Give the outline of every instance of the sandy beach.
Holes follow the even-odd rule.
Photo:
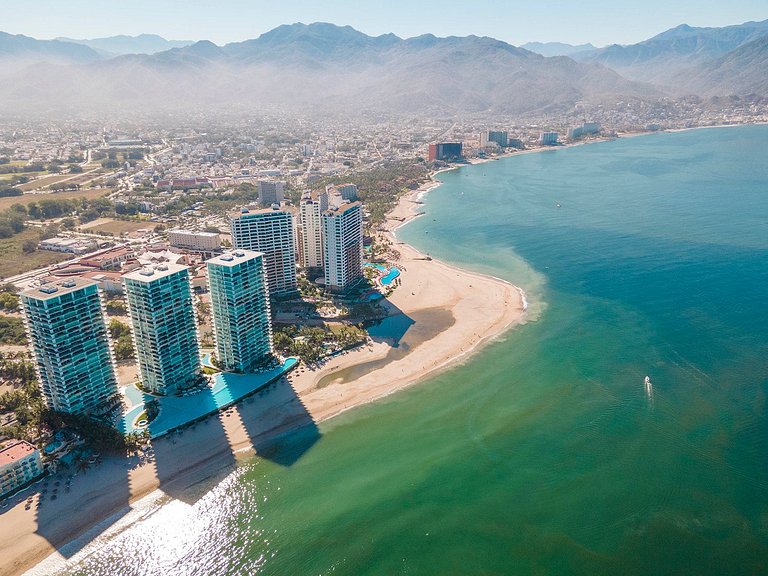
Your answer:
[[[0,574],[21,574],[55,552],[69,558],[79,545],[63,546],[88,531],[88,541],[130,510],[129,504],[158,490],[179,500],[231,472],[238,459],[258,454],[268,457],[282,434],[303,427],[312,427],[349,409],[383,398],[465,358],[482,344],[494,338],[522,319],[525,314],[523,292],[509,283],[483,275],[471,273],[429,258],[396,239],[395,229],[416,215],[418,197],[440,183],[433,181],[403,196],[389,216],[385,232],[400,253],[401,284],[386,302],[392,314],[403,313],[412,323],[395,348],[383,339],[339,356],[313,371],[302,366],[268,389],[197,426],[153,442],[153,454],[143,460],[111,457],[91,469],[77,474],[67,492],[63,476],[48,478],[42,504],[35,488],[14,497],[8,507],[0,509]],[[24,499],[35,494],[27,511]],[[59,497],[51,499],[55,487]]]

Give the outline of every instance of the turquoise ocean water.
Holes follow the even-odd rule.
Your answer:
[[[256,458],[191,503],[173,502],[152,511],[109,538],[97,540],[61,570],[60,574],[185,574],[348,575],[433,574],[768,574],[768,311],[768,126],[750,126],[647,136],[521,156],[441,174],[444,184],[425,198],[425,215],[400,230],[399,236],[433,256],[513,281],[527,290],[531,319],[467,362],[409,390],[320,425],[321,439],[290,466]],[[300,450],[302,433],[287,438],[283,451]],[[652,378],[652,391],[643,386],[646,374]]]

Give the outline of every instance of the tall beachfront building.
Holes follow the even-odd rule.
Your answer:
[[[211,302],[217,358],[220,367],[227,371],[250,372],[273,353],[269,297],[267,289],[263,253],[246,250],[235,250],[207,261],[207,275]]]
[[[278,207],[258,210],[251,210],[244,208],[230,216],[231,232],[234,248],[244,250],[251,250],[263,253],[267,275],[269,295],[274,298],[297,293],[296,264],[293,222],[291,213]]]
[[[20,296],[30,341],[43,396],[48,407],[56,411],[79,414],[94,413],[113,404],[117,397],[117,381],[114,360],[110,347],[98,285],[95,281],[79,278],[71,278],[46,283],[23,291]]]
[[[315,268],[319,269],[324,267],[322,228],[322,213],[328,209],[328,194],[324,192],[314,192],[305,194],[300,200],[299,217],[302,228],[302,249],[299,264],[304,268]]]
[[[338,208],[333,207],[322,213],[323,236],[325,244],[324,251],[324,277],[326,287],[334,291],[344,291],[359,281],[363,276],[362,264],[363,260],[363,240],[362,205],[358,202],[344,204]]]
[[[123,281],[132,328],[132,332],[140,373],[142,386],[150,392],[161,394],[170,394],[178,390],[188,388],[197,383],[201,375],[197,334],[188,267],[176,264],[164,263],[143,268],[124,275]]]

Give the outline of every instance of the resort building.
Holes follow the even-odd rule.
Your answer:
[[[323,237],[325,245],[324,250],[324,278],[326,287],[335,291],[342,291],[346,290],[359,281],[363,276],[362,264],[363,260],[363,240],[362,205],[358,202],[344,204],[338,208],[333,207],[322,213]]]
[[[345,184],[341,184],[330,186],[333,191],[339,195],[344,202],[352,202],[358,200],[358,189],[356,185],[351,183],[347,183]]]
[[[505,131],[488,131],[487,141],[496,143],[499,146],[503,148],[508,146],[508,133]]]
[[[263,206],[269,206],[273,204],[280,204],[284,199],[284,190],[285,182],[281,181],[265,180],[260,180],[258,183],[258,202]]]
[[[315,268],[320,269],[324,267],[322,224],[322,213],[328,209],[328,194],[324,192],[313,192],[309,194],[305,194],[300,201],[299,216],[302,228],[302,251],[299,265],[304,268]]]
[[[201,372],[197,334],[188,267],[178,264],[164,263],[145,267],[124,275],[123,280],[142,386],[150,392],[161,394],[169,394],[195,385],[199,380]]]
[[[25,441],[17,440],[11,440],[0,444],[0,499],[22,486],[42,475],[44,471],[39,451],[31,444]]]
[[[297,289],[294,231],[291,213],[276,206],[271,209],[252,210],[245,208],[230,216],[231,235],[234,248],[244,250],[251,250],[263,253],[267,274],[268,288],[270,297],[278,297],[295,294]]]
[[[542,132],[539,137],[539,141],[540,145],[545,145],[543,146],[552,145],[558,145],[558,132]]]
[[[117,398],[117,382],[114,360],[110,345],[97,282],[77,277],[45,283],[23,291],[20,296],[25,318],[25,322],[30,341],[43,396],[48,407],[56,411],[81,414],[97,412],[110,406]]]
[[[428,151],[428,160],[433,161],[437,160],[441,161],[446,160],[460,160],[462,157],[462,143],[458,142],[459,143],[439,143],[429,144]]]
[[[182,229],[173,229],[168,231],[168,238],[171,246],[198,252],[209,253],[219,250],[221,246],[220,235],[214,232],[193,231]]]
[[[269,297],[267,289],[263,254],[247,250],[235,250],[207,261],[207,274],[211,303],[217,359],[219,367],[227,371],[250,372],[273,353]]]

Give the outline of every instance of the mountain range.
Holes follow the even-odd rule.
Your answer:
[[[324,23],[283,25],[254,39],[219,46],[204,40],[190,44],[176,40],[178,46],[163,50],[171,41],[149,35],[91,40],[89,46],[61,39],[48,41],[0,33],[0,108],[24,113],[69,110],[118,111],[126,113],[191,109],[226,110],[236,108],[323,111],[349,114],[388,113],[413,114],[436,113],[523,114],[569,110],[578,102],[612,103],[626,98],[649,99],[690,94],[717,96],[757,94],[765,97],[768,72],[768,20],[721,28],[694,28],[683,25],[635,45],[598,48],[551,43],[527,46],[553,55],[547,56],[491,38],[474,36],[439,38],[430,34],[404,39],[392,34],[371,37],[350,27]],[[571,56],[554,55],[566,50]]]
[[[110,57],[127,54],[153,54],[174,48],[184,47],[194,43],[190,40],[167,40],[159,35],[151,34],[141,34],[137,36],[120,35],[102,38],[88,39],[74,39],[62,37],[55,39],[59,41],[83,45],[91,48],[98,52],[102,57]]]

